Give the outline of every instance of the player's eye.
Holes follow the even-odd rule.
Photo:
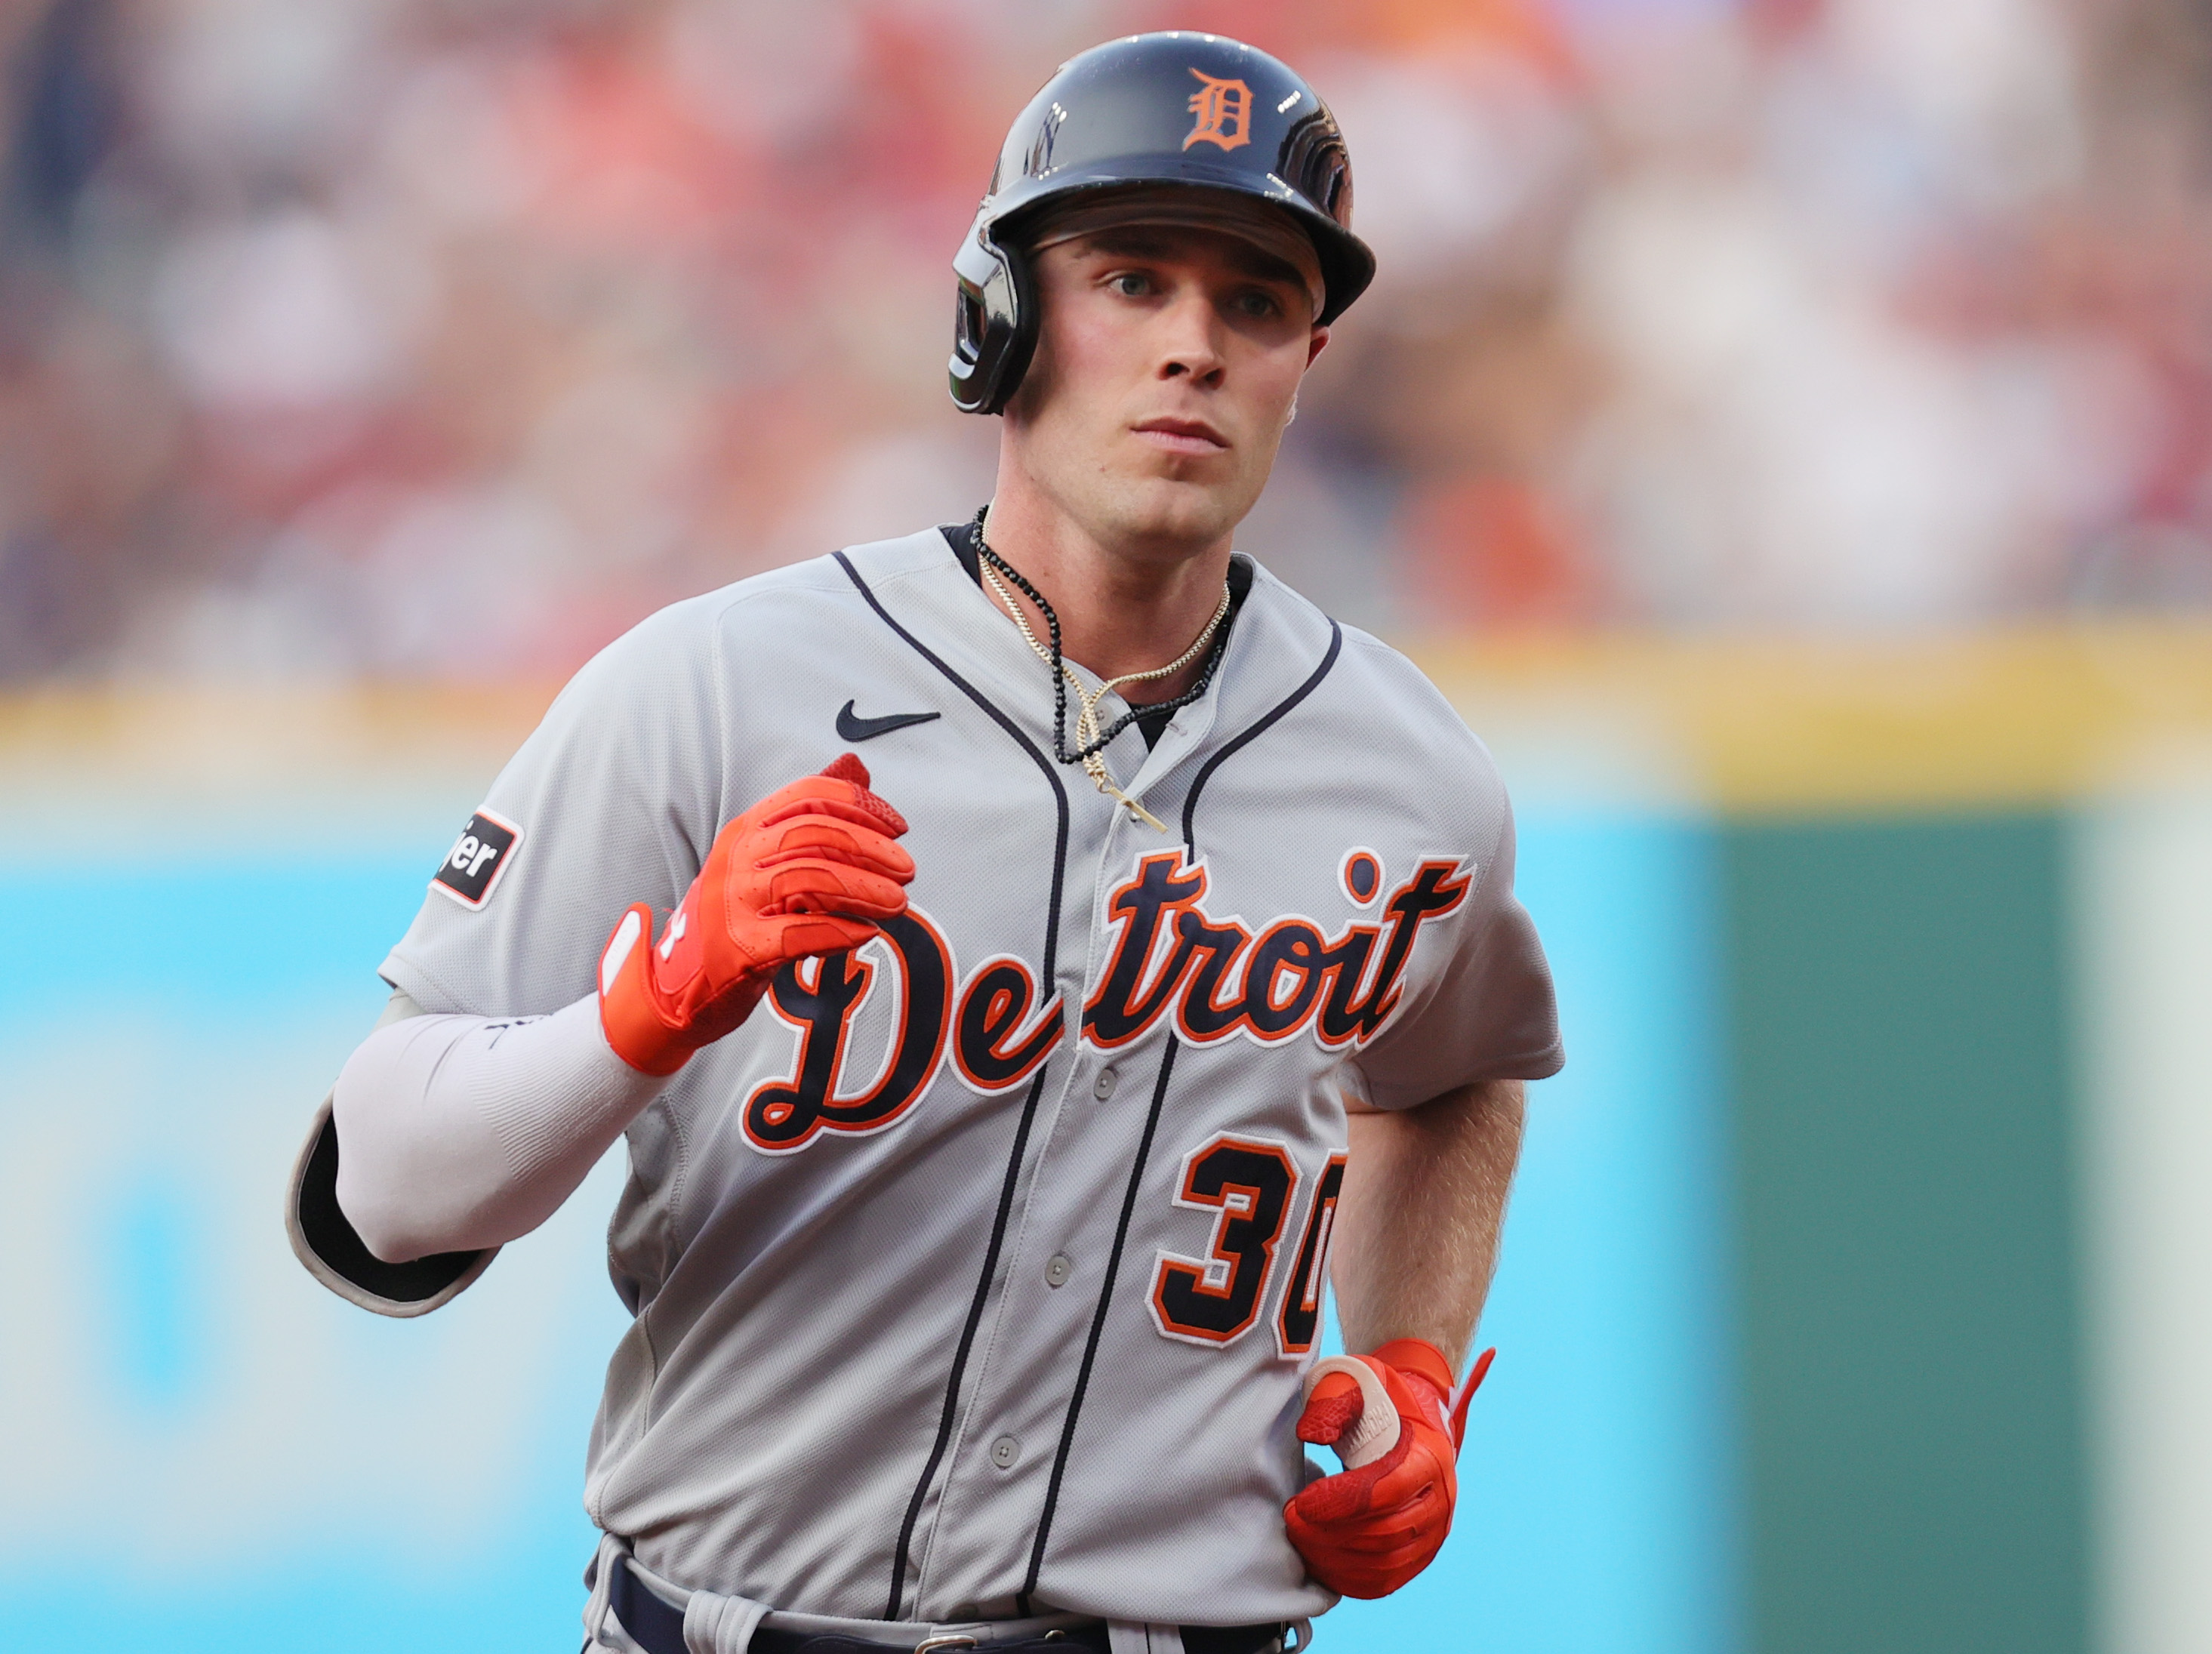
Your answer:
[[[1284,306],[1275,295],[1265,289],[1248,289],[1237,294],[1232,301],[1232,306],[1238,314],[1256,320],[1271,319],[1284,313]]]
[[[1109,277],[1107,284],[1114,291],[1124,296],[1134,298],[1150,295],[1155,289],[1150,277],[1140,271],[1120,271]]]

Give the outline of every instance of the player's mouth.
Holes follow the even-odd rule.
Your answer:
[[[1225,451],[1231,446],[1226,437],[1208,423],[1200,420],[1157,416],[1139,423],[1133,429],[1142,439],[1166,452],[1181,454],[1210,454]]]

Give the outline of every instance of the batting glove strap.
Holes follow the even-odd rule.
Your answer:
[[[1455,1384],[1450,1364],[1438,1347],[1423,1339],[1406,1338],[1388,1341],[1372,1352],[1372,1358],[1407,1378],[1425,1382],[1436,1396],[1440,1407],[1448,1407]]]
[[[601,1027],[611,1048],[629,1067],[658,1077],[673,1074],[684,1066],[697,1046],[681,1020],[664,1008],[653,982],[651,909],[637,903],[626,910],[603,952],[599,968],[599,1006]]]

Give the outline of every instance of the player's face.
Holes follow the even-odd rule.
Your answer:
[[[1197,228],[1146,227],[1112,231],[1045,248],[1036,259],[1042,317],[1037,353],[1006,416],[1006,444],[1018,464],[1057,504],[1102,542],[1188,550],[1218,542],[1248,514],[1267,480],[1305,369],[1327,341],[1327,331],[1312,324],[1312,297],[1298,271],[1237,238]]]

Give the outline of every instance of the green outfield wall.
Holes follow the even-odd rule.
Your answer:
[[[2056,812],[1955,814],[1735,824],[1723,832],[1729,1075],[1735,1149],[1745,1492],[1753,1647],[1781,1654],[2077,1654],[2086,1647],[2089,1561],[2075,1184],[2068,828]]]

